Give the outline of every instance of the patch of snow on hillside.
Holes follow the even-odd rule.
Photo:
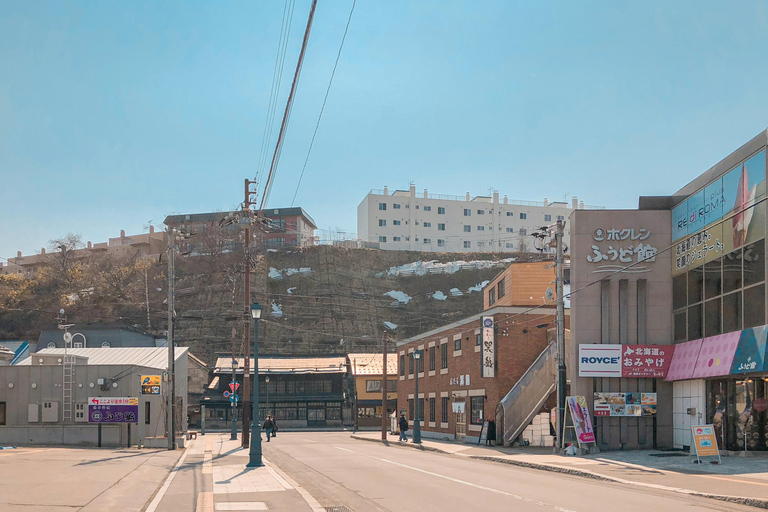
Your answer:
[[[271,306],[272,306],[272,315],[278,318],[282,317],[283,315],[282,306],[274,302],[273,302]]]
[[[464,295],[459,288],[452,288],[450,291],[451,295],[455,297],[459,297]]]
[[[469,288],[468,290],[468,294],[472,292],[481,292],[486,285],[491,281],[487,280],[481,283]]]
[[[407,304],[413,298],[401,291],[395,291],[393,290],[383,294],[390,297],[396,300],[401,303]]]
[[[283,273],[286,276],[291,276],[295,274],[307,274],[311,273],[311,267],[293,268],[288,268],[280,270],[270,267],[269,273],[268,275],[270,279],[278,280],[283,278]]]
[[[287,288],[287,293],[289,294],[293,294],[293,290],[294,291],[298,288],[296,287],[292,287],[288,289]]]
[[[437,262],[436,260],[426,261],[418,261],[390,268],[387,274],[392,276],[411,275],[417,275],[422,276],[428,274],[438,274],[440,273],[453,274],[461,270],[479,270],[491,268],[509,263],[515,261],[515,258],[508,258],[494,261],[488,260],[475,260],[467,262],[462,260],[444,263]]]
[[[433,299],[444,301],[448,298],[447,297],[442,291],[436,291],[432,296]]]
[[[281,279],[283,278],[282,273],[273,267],[270,267],[269,271],[268,276],[271,279]]]
[[[391,323],[393,322],[384,321],[383,324],[388,328],[393,331],[397,328],[397,324]]]

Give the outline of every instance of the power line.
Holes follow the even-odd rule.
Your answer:
[[[326,92],[318,118],[304,163],[302,169],[292,201],[291,206],[294,206],[296,197],[304,174],[320,123],[326,104],[336,71],[347,34],[356,3],[356,0],[353,0],[352,6],[349,15],[348,19],[338,52]]]

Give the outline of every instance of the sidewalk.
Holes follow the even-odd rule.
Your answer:
[[[552,449],[535,447],[521,448],[492,447],[422,438],[422,447],[412,444],[410,436],[408,444],[396,442],[398,437],[388,434],[389,445],[423,449],[461,456],[472,457],[529,468],[609,481],[627,485],[634,485],[706,497],[768,509],[768,454],[754,453],[747,457],[734,456],[723,457],[720,465],[692,463],[687,453],[663,451],[617,451],[579,457],[570,457],[553,454]],[[381,442],[381,432],[359,432],[351,436],[356,439]]]
[[[185,508],[187,503],[194,503],[193,509],[199,512],[250,510],[265,510],[281,512],[326,512],[313,498],[293,480],[263,457],[264,467],[248,468],[249,452],[240,446],[240,440],[232,441],[229,434],[209,434],[192,441],[176,467],[145,512],[158,512],[173,511]],[[201,485],[191,485],[193,481],[199,481]]]

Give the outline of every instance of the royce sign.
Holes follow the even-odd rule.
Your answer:
[[[622,377],[622,344],[602,344],[588,345],[584,344],[579,346],[579,377]]]
[[[584,344],[579,346],[579,377],[612,377],[635,378],[665,378],[670,368],[674,346],[616,344]]]

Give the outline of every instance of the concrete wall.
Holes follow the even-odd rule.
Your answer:
[[[654,385],[658,396],[656,423],[656,442],[658,447],[673,447],[672,414],[672,385],[660,379],[578,378],[578,345],[608,343],[669,345],[673,338],[672,319],[671,250],[656,255],[655,261],[635,265],[632,272],[615,273],[618,268],[637,262],[637,254],[631,253],[629,263],[611,259],[620,249],[636,248],[640,243],[662,250],[671,244],[671,213],[667,211],[642,211],[630,210],[588,211],[578,210],[572,217],[571,254],[571,289],[577,291],[571,298],[571,348],[568,355],[568,365],[572,394],[586,396],[590,409],[594,411],[593,396],[594,391],[615,392],[654,392]],[[625,449],[650,448],[653,444],[653,417],[628,418],[597,418],[595,429],[600,449]],[[634,230],[626,240],[609,240],[607,234],[610,229]],[[638,307],[638,297],[645,285],[645,311]],[[594,247],[609,260],[597,261]]]

